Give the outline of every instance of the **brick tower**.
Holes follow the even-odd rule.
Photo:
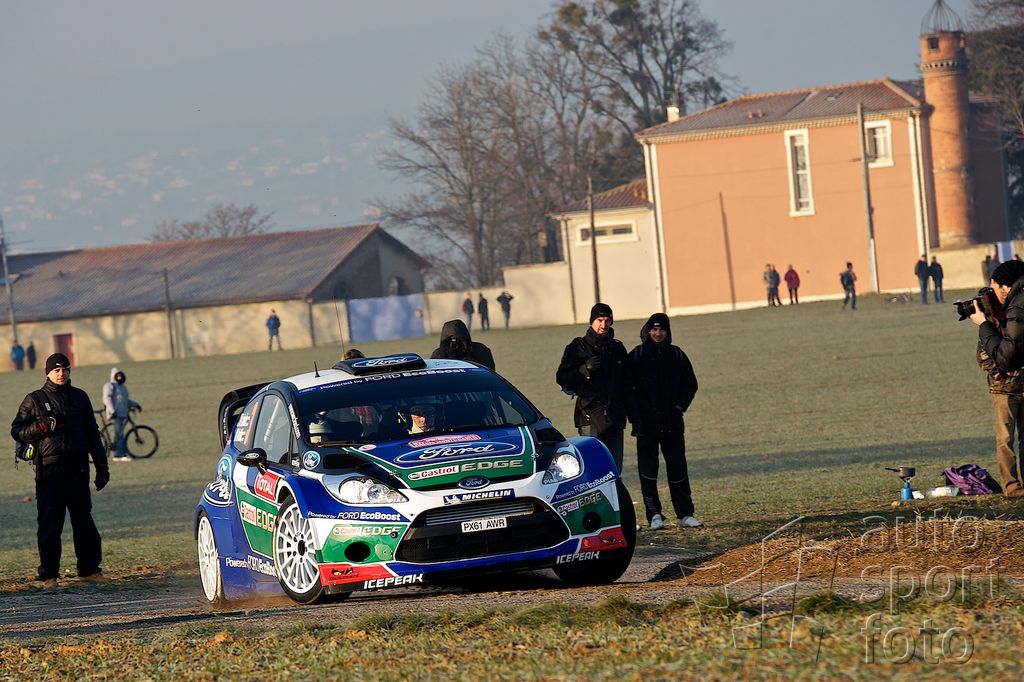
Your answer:
[[[936,1],[922,23],[921,48],[921,67],[926,102],[932,106],[928,124],[931,143],[932,166],[939,246],[947,248],[970,245],[978,241],[974,205],[974,176],[969,142],[970,113],[967,82],[966,38],[960,18],[941,0]]]

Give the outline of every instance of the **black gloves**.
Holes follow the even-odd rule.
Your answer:
[[[101,491],[106,486],[110,479],[109,470],[106,465],[101,466],[97,464],[96,469],[96,473],[94,483],[97,491]]]
[[[41,433],[46,434],[56,431],[59,425],[57,419],[53,416],[45,416],[38,419],[36,423]]]
[[[604,362],[602,357],[595,355],[588,359],[585,366],[588,372],[593,372],[599,370],[604,366]]]

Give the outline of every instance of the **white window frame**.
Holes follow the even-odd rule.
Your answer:
[[[870,146],[867,141],[871,139],[871,131],[878,129],[885,129],[888,147],[888,154],[884,157],[879,156],[872,160],[869,156],[869,168],[884,167],[891,167],[894,165],[893,156],[892,126],[889,120],[884,121],[877,121],[865,122],[865,149],[870,150]]]
[[[598,231],[597,240],[597,244],[621,242],[630,242],[638,240],[636,221],[632,220],[621,220],[623,221],[595,222],[595,231]],[[582,237],[585,231],[589,232],[590,228],[589,222],[578,224],[575,228],[577,246],[590,246],[590,239]],[[631,231],[627,234],[611,234],[601,235],[599,232],[604,229],[613,229],[623,227],[629,227]]]
[[[784,132],[784,137],[787,165],[787,175],[789,187],[789,216],[799,216],[814,215],[815,211],[814,204],[808,129],[800,129],[788,130]],[[807,179],[808,203],[807,207],[802,209],[798,206],[797,201],[793,162],[793,140],[797,138],[802,138],[803,145],[805,150]]]

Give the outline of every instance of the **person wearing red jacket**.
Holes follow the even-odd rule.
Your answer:
[[[784,276],[784,279],[787,284],[791,305],[799,303],[798,296],[798,289],[800,285],[800,278],[798,274],[791,264],[790,264],[787,271]]]

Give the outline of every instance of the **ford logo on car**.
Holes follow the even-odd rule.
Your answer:
[[[458,484],[460,488],[472,490],[484,487],[490,484],[490,479],[482,476],[470,476],[462,479]]]
[[[362,367],[379,367],[403,364],[416,361],[420,359],[418,356],[391,356],[393,357],[375,358],[354,362],[351,366],[355,368]]]
[[[521,452],[521,444],[477,441],[464,443],[437,445],[416,450],[401,455],[394,460],[399,463],[420,463],[445,459],[459,459],[511,454]]]

